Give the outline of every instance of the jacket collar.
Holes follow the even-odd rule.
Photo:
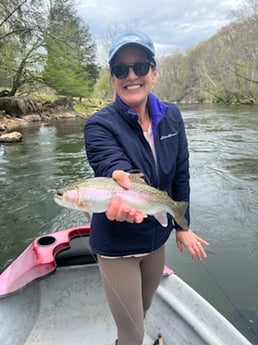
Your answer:
[[[164,103],[156,96],[152,93],[150,93],[148,97],[148,100],[147,105],[150,116],[152,120],[152,124],[154,136],[156,136],[159,122],[160,122],[167,112],[168,106]],[[124,112],[131,116],[131,117],[136,123],[138,120],[138,115],[133,112],[121,99],[117,94],[116,96],[116,100],[115,102],[117,107]]]

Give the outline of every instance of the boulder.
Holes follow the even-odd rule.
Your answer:
[[[35,101],[29,98],[8,97],[0,97],[0,111],[4,110],[6,114],[8,114],[12,116],[23,116],[28,114],[37,113],[40,111],[39,106]]]
[[[29,126],[30,123],[22,118],[12,117],[8,115],[7,114],[4,118],[0,118],[0,135],[1,133],[3,134],[19,130],[20,128],[24,128]]]
[[[0,123],[0,135],[2,131],[2,133],[3,133],[8,131],[7,125],[3,123],[4,124]]]
[[[24,116],[23,115],[22,119],[30,123],[35,122],[40,122],[41,120],[41,116],[38,114],[29,114]]]
[[[9,143],[18,142],[22,141],[22,134],[20,132],[14,131],[12,132],[3,134],[1,135],[0,133],[0,142],[5,143]]]

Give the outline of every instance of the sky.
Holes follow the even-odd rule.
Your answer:
[[[183,51],[188,48],[192,47],[216,34],[222,27],[228,24],[232,21],[228,13],[232,9],[236,8],[242,0],[161,0],[159,1],[147,0],[79,0],[78,10],[78,14],[89,27],[90,33],[97,44],[97,60],[105,59],[101,45],[103,38],[108,36],[115,27],[121,30],[132,24],[138,29],[147,33],[153,39],[158,57],[165,55],[171,54],[177,50]]]

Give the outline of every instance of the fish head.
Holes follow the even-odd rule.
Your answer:
[[[65,207],[71,209],[87,211],[90,207],[91,205],[90,201],[88,201],[81,197],[81,195],[80,190],[76,188],[72,189],[67,189],[63,188],[65,189],[57,189],[54,195],[54,199],[57,204],[63,207]]]

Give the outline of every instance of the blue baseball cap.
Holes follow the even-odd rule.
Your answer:
[[[149,56],[155,61],[154,56],[155,58],[155,49],[154,45],[152,41],[148,35],[140,31],[131,29],[127,29],[129,30],[124,31],[115,37],[112,42],[109,52],[108,62],[110,63],[111,61],[114,57],[117,52],[122,48],[128,46],[137,46],[145,50],[148,56]]]

